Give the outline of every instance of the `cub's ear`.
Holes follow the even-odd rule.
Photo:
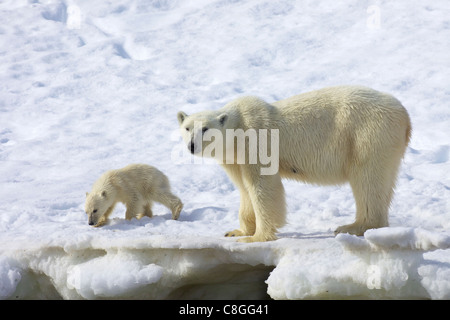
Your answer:
[[[89,194],[88,191],[87,193],[86,191],[86,198]]]
[[[186,117],[188,117],[188,115],[182,111],[179,111],[177,114],[177,118],[180,125],[182,124]]]
[[[222,125],[223,126],[227,120],[228,119],[228,115],[224,113],[222,114],[218,117],[218,118],[220,125]]]
[[[101,196],[106,198],[107,194],[106,191],[102,191]]]

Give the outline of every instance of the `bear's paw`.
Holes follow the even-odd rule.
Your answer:
[[[237,237],[246,235],[239,229],[237,229],[232,231],[227,232],[224,236],[227,237]]]

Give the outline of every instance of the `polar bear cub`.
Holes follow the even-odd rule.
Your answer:
[[[205,111],[189,115],[180,111],[177,115],[182,137],[191,153],[200,156],[212,156],[217,160],[240,191],[240,201],[239,216],[240,228],[226,233],[226,236],[249,236],[239,241],[248,242],[275,240],[277,229],[285,224],[286,210],[284,191],[281,179],[286,178],[320,185],[350,183],[356,203],[356,219],[354,223],[337,228],[335,232],[362,235],[368,229],[388,226],[388,212],[400,163],[410,139],[411,125],[408,113],[399,101],[391,95],[360,86],[337,86],[309,92],[271,103],[255,97],[238,98],[217,111]],[[252,152],[248,145],[236,156],[239,145],[231,148],[240,130],[244,143],[258,138],[257,132],[273,132],[271,139],[265,137],[262,145],[268,153],[278,152],[277,170],[272,174],[263,174],[261,169],[265,164],[261,157],[264,153]],[[245,161],[230,161],[230,151],[234,154],[235,160],[244,159]],[[221,139],[226,139],[224,143],[216,143]],[[216,150],[211,151],[213,143]]]
[[[153,201],[158,202],[172,210],[172,219],[177,220],[184,205],[179,198],[171,193],[169,181],[167,177],[155,167],[143,164],[131,164],[123,168],[105,172],[94,184],[90,193],[86,192],[85,212],[88,216],[88,224],[97,227],[104,225],[118,202],[124,203],[126,207],[126,219],[130,220],[134,217],[140,218],[144,216],[152,217],[152,207]]]

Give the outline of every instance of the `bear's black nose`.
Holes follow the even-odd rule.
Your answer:
[[[89,221],[88,224],[90,225],[94,225],[94,222],[93,221]]]
[[[195,146],[196,145],[192,142],[191,141],[188,145],[188,148],[192,154],[194,154]]]

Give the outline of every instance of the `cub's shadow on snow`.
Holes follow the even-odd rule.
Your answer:
[[[208,206],[206,207],[198,208],[184,212],[186,214],[182,216],[183,212],[180,215],[179,221],[191,221],[212,220],[214,221],[221,220],[225,217],[228,211],[224,208],[212,206]]]
[[[207,207],[197,208],[189,210],[184,210],[182,211],[178,220],[172,220],[172,213],[158,213],[158,210],[153,210],[154,214],[151,218],[145,216],[140,219],[134,218],[130,220],[126,220],[125,218],[115,217],[110,220],[106,226],[100,227],[105,230],[120,230],[125,231],[143,227],[158,227],[163,225],[167,225],[167,228],[170,228],[169,224],[201,221],[205,220],[212,221],[210,220],[218,221],[222,220],[227,213],[227,210],[219,207],[209,206]]]
[[[167,220],[171,220],[171,214],[164,214],[160,215],[155,215],[151,218],[147,217],[143,217],[140,219],[134,218],[130,220],[125,220],[127,219],[117,217],[110,220],[107,225],[100,227],[101,229],[106,230],[111,230],[118,231],[116,230],[127,231],[144,227],[148,225],[155,226],[155,227],[164,224]]]

